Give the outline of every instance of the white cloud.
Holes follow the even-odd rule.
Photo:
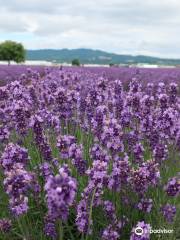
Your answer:
[[[8,1],[0,0],[0,36],[1,40],[5,39],[6,34],[13,33],[20,34],[24,44],[28,48],[73,48],[84,47],[100,49],[112,52],[132,54],[144,54],[155,55],[165,57],[180,57],[179,39],[180,31],[179,27],[180,23],[180,0],[99,0],[83,0],[75,1],[71,0],[67,1],[63,0],[33,0],[29,1],[21,0],[10,0]],[[29,34],[32,34],[33,38],[29,39]]]

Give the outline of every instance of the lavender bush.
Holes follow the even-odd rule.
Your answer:
[[[26,74],[22,75],[23,71],[14,79],[6,82],[0,89],[0,175],[1,179],[0,224],[0,239],[5,240],[10,239],[43,240],[48,239],[73,240],[77,239],[86,240],[102,239],[115,240],[121,239],[126,240],[176,240],[180,238],[179,224],[180,220],[180,173],[180,99],[179,92],[180,70],[164,69],[149,70],[145,69],[65,68],[47,68],[42,71],[27,70]],[[165,229],[173,229],[171,234],[155,234],[150,232],[151,229]],[[142,234],[138,235],[136,231],[137,227],[142,229]]]

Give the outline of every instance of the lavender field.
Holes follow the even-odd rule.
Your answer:
[[[44,240],[48,239],[69,240],[176,240],[180,239],[180,112],[180,69],[95,68],[75,67],[55,67],[51,68],[35,67],[29,68],[21,66],[0,66],[0,189],[0,240]],[[158,234],[155,230],[161,230]]]
[[[39,66],[32,66],[28,67],[24,65],[10,65],[12,66],[4,65],[0,65],[0,86],[2,86],[12,81],[18,80],[21,76],[22,78],[24,74],[27,75],[32,71],[37,72],[41,75],[45,74],[44,73],[45,67]]]

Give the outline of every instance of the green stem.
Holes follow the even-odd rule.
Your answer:
[[[66,226],[66,227],[71,237],[71,240],[74,240],[74,237],[72,233],[70,228],[69,227],[67,223]]]
[[[20,219],[17,219],[17,222],[20,229],[22,235],[25,240],[27,236],[26,228],[24,228],[24,224],[22,224]]]
[[[88,235],[90,228],[91,221],[92,217],[92,212],[94,199],[96,191],[97,188],[95,188],[93,192],[91,201],[89,214],[88,223],[88,228],[86,236],[86,240],[88,240]]]
[[[59,240],[63,240],[63,228],[62,221],[60,219],[59,228]]]

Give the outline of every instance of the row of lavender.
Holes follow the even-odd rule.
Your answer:
[[[142,83],[155,82],[153,83],[162,82],[168,83],[171,82],[179,83],[180,79],[180,68],[159,68],[155,69],[137,68],[130,68],[120,67],[122,68],[114,67],[109,68],[105,67],[79,67],[75,70],[80,74],[87,74],[87,77],[91,72],[91,75],[104,77],[110,80],[122,79],[123,84],[129,84],[132,78],[136,77],[137,81],[142,81]],[[46,67],[42,66],[30,66],[28,67],[24,65],[10,65],[12,66],[4,65],[0,65],[0,84],[3,85],[8,82],[15,80],[16,80],[23,74],[28,74],[29,69],[31,69],[40,73],[40,75],[43,75]],[[74,74],[74,68],[72,67],[62,67],[66,70],[70,71]],[[57,69],[57,67],[51,67],[51,71],[53,69]]]
[[[161,82],[143,80],[142,75],[143,70],[135,71],[128,87],[124,81],[122,73],[120,80],[115,80],[106,69],[93,69],[89,70],[77,68],[46,69],[42,77],[38,72],[28,71],[28,75],[21,75],[18,81],[13,81],[0,88],[0,128],[1,174],[0,233],[1,239],[94,239],[113,240],[120,239],[140,240],[157,239],[157,234],[150,234],[150,229],[170,229],[172,233],[159,235],[158,239],[176,240],[180,235],[178,225],[180,214],[178,203],[180,190],[180,180],[178,172],[180,168],[180,102],[177,72],[168,75],[175,81],[169,84]],[[141,235],[136,233],[137,226],[143,230]],[[132,70],[122,70],[128,72],[130,77]]]
[[[0,86],[2,86],[12,81],[14,81],[18,79],[24,74],[28,74],[31,68],[34,72],[36,72],[35,71],[40,73],[42,76],[44,73],[44,71],[45,67],[41,66],[30,66],[28,67],[24,65],[0,65]]]

